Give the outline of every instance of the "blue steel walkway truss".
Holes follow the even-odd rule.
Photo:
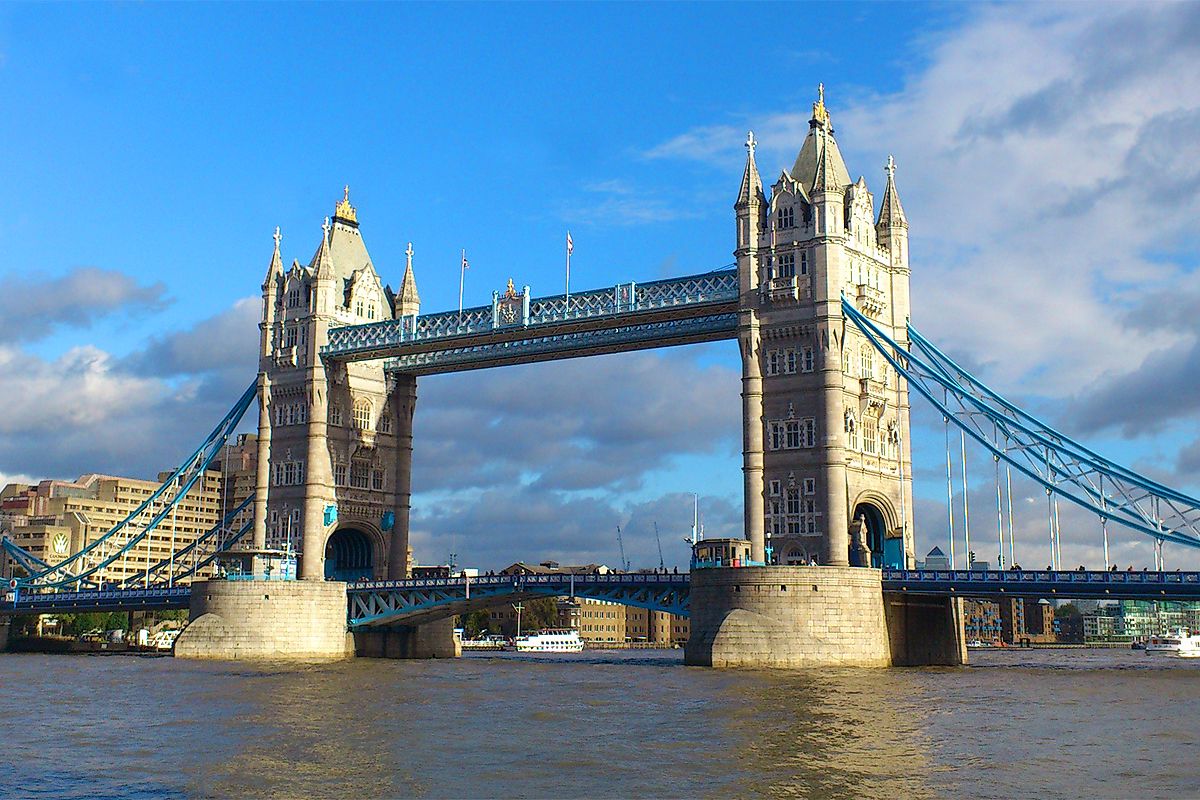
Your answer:
[[[689,614],[690,576],[686,574],[653,574],[636,573],[597,575],[520,575],[465,578],[425,579],[351,583],[348,588],[350,628],[392,624],[418,624],[506,602],[515,602],[542,597],[570,596],[610,602],[685,616]]]
[[[735,338],[737,330],[739,287],[736,269],[722,269],[706,273],[639,284],[631,282],[597,290],[532,299],[527,286],[521,293],[495,294],[491,305],[451,312],[444,312],[331,329],[321,357],[336,361],[355,361],[385,358],[388,371],[421,375]]]

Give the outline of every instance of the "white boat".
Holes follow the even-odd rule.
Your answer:
[[[1200,636],[1191,634],[1186,631],[1181,630],[1172,634],[1151,636],[1145,643],[1145,653],[1169,653],[1184,657],[1200,657]]]
[[[967,647],[973,649],[991,648],[991,642],[986,642],[980,639],[973,639],[967,642]]]
[[[522,636],[514,640],[515,649],[520,652],[573,653],[583,651],[584,642],[579,637],[577,631],[569,629],[546,629],[532,635]]]

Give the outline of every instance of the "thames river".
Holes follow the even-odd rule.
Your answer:
[[[1200,798],[1200,664],[1121,650],[974,653],[969,667],[878,670],[718,671],[682,666],[680,651],[589,652],[561,657],[474,654],[452,661],[357,660],[315,665],[209,663],[120,656],[2,655],[0,665],[3,694],[0,741],[5,756],[0,795],[37,798],[306,797],[547,797],[1080,798]]]

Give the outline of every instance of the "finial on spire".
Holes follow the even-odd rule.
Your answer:
[[[330,220],[329,216],[325,217],[323,222],[322,229],[326,239],[327,239],[331,228]]]
[[[813,127],[820,126],[828,127],[829,119],[829,115],[824,102],[824,87],[823,83],[819,83],[818,88],[818,101],[813,104],[813,113],[810,123]]]
[[[274,230],[273,238],[275,246],[275,250],[279,252],[281,240],[281,231],[279,226],[276,226]]]
[[[893,179],[895,170],[895,164],[893,156],[889,153],[886,169],[889,179]]]
[[[413,247],[411,242],[409,242],[406,249],[407,265],[411,269],[413,255],[414,255]]]
[[[343,199],[336,204],[335,210],[334,219],[357,226],[356,209],[349,203],[349,187],[345,184]]]
[[[747,138],[745,145],[750,156],[753,157],[757,143],[755,139],[752,131],[748,131]]]

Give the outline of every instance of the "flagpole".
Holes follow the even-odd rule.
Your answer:
[[[461,316],[463,309],[463,293],[465,273],[466,264],[465,249],[462,249],[462,260],[460,266],[460,280],[459,303],[459,313]]]
[[[571,249],[572,251],[570,234],[568,230],[567,234],[566,251],[566,267],[565,290],[564,298],[569,302],[569,285],[570,269]]]

